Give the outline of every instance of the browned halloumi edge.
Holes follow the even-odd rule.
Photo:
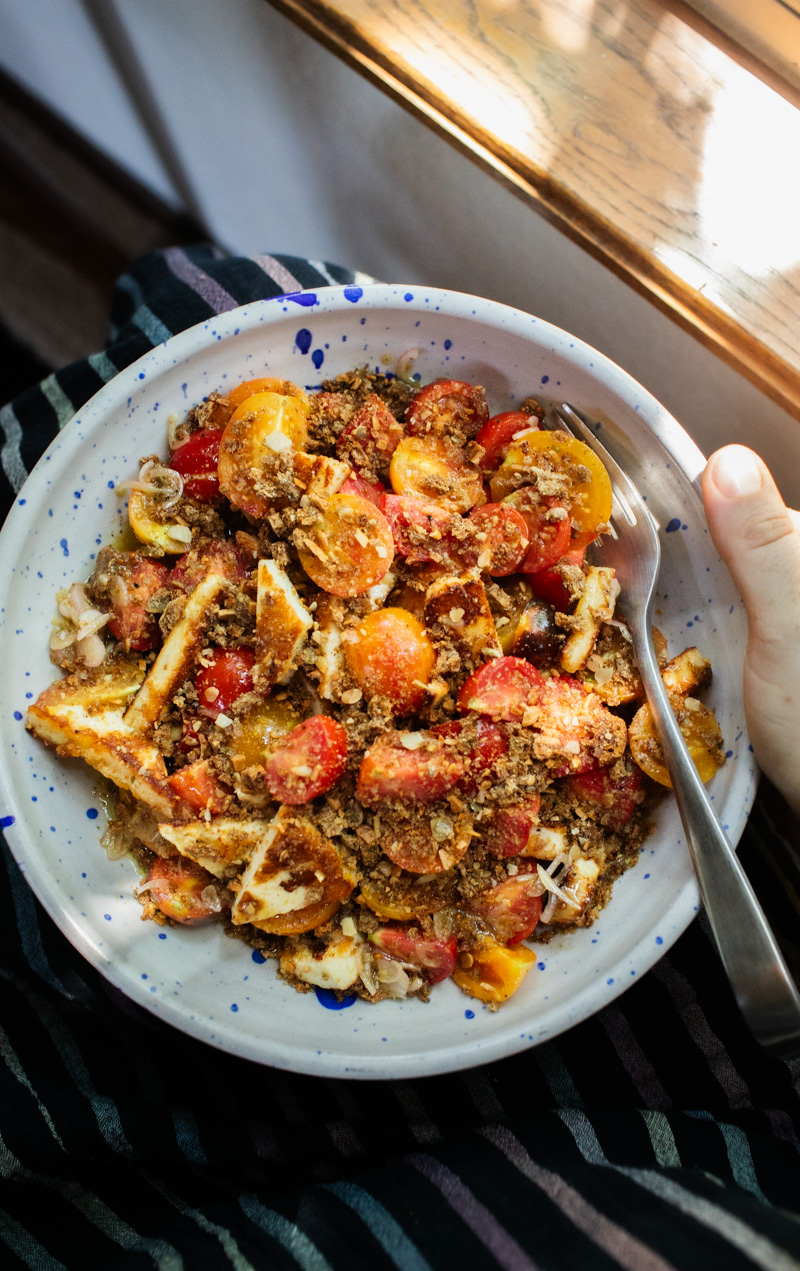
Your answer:
[[[486,657],[500,657],[502,652],[493,617],[480,574],[468,570],[458,575],[447,575],[434,581],[427,589],[424,610],[426,625],[440,624],[456,648],[476,664]]]
[[[245,864],[266,838],[272,839],[275,831],[271,821],[256,819],[247,821],[219,816],[208,822],[203,819],[159,824],[159,833],[184,856],[194,861],[219,878],[229,876],[233,867]]]
[[[257,575],[256,650],[259,686],[264,689],[273,684],[284,684],[291,678],[299,663],[300,656],[314,621],[312,615],[302,602],[288,575],[273,560],[259,560]]]
[[[571,675],[584,668],[597,640],[601,624],[613,618],[616,600],[620,590],[613,568],[591,566],[586,574],[584,589],[569,623],[570,632],[561,651],[560,661],[561,669]]]
[[[177,820],[190,813],[183,801],[174,795],[168,783],[164,759],[157,746],[129,726],[123,718],[123,704],[103,702],[104,675],[89,676],[79,673],[50,685],[28,710],[26,727],[43,741],[55,747],[60,755],[80,758],[119,787],[127,790],[162,817]],[[92,700],[93,688],[98,696]]]
[[[170,632],[137,695],[124,716],[125,725],[143,734],[157,723],[164,708],[190,674],[218,597],[228,582],[222,574],[212,573],[197,585],[189,595],[181,617]]]
[[[304,452],[297,452],[294,457],[293,465],[295,482],[307,496],[326,497],[338,492],[352,471],[350,465],[334,458],[321,455],[311,455]]]

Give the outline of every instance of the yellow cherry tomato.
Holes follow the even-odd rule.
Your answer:
[[[607,523],[612,511],[612,491],[610,479],[602,463],[588,446],[565,432],[535,429],[516,438],[491,483],[492,499],[499,502],[521,486],[534,483],[537,475],[533,469],[543,470],[564,483],[558,488],[547,491],[567,504],[573,526],[571,549],[584,547],[594,540]]]
[[[669,699],[678,723],[701,779],[705,784],[712,778],[724,762],[723,738],[715,715],[696,699],[669,693]],[[635,763],[651,778],[661,785],[671,788],[671,782],[649,704],[645,703],[637,712],[629,727],[630,750]]]
[[[522,945],[511,947],[503,946],[487,935],[480,945],[459,956],[458,964],[452,978],[465,993],[482,1001],[498,1003],[505,1001],[519,988],[527,973],[536,962],[537,956],[533,951]]]
[[[466,459],[461,449],[446,438],[430,436],[411,436],[403,439],[394,451],[390,467],[390,482],[395,493],[429,500],[447,512],[462,513],[487,502],[480,470]]]
[[[264,518],[272,508],[271,499],[258,487],[278,459],[304,448],[307,438],[308,402],[304,395],[290,395],[266,390],[249,396],[237,407],[226,426],[221,440],[218,472],[221,492],[234,505],[253,517]]]

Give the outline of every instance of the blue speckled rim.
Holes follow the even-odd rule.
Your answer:
[[[21,869],[49,913],[84,956],[134,1001],[195,1037],[250,1059],[304,1072],[362,1078],[419,1076],[480,1064],[548,1039],[607,1004],[669,948],[697,911],[698,896],[673,813],[661,818],[652,869],[647,859],[617,882],[614,902],[591,930],[539,949],[539,983],[553,982],[549,993],[531,984],[494,1015],[447,984],[436,991],[431,1006],[412,1003],[327,1011],[326,995],[298,997],[279,984],[256,983],[258,958],[220,934],[221,947],[197,932],[130,925],[130,879],[102,863],[102,900],[87,887],[80,895],[71,862],[53,856],[41,804],[29,805],[44,789],[26,782],[22,756],[44,766],[41,747],[23,734],[19,683],[0,688],[0,723],[9,760],[0,773],[0,816]],[[231,382],[266,371],[235,354],[258,332],[282,342],[274,372],[315,387],[325,375],[359,363],[359,326],[367,331],[363,347],[381,370],[424,334],[418,366],[425,377],[481,378],[496,408],[504,410],[520,384],[558,400],[562,394],[607,428],[609,444],[656,500],[661,488],[680,505],[663,512],[668,556],[681,558],[673,583],[698,592],[698,559],[711,577],[707,610],[686,617],[685,629],[702,622],[724,658],[726,645],[741,643],[742,613],[702,530],[697,481],[704,457],[672,417],[625,372],[585,344],[535,317],[474,297],[413,286],[329,288],[249,305],[182,333],[148,354],[105,386],[60,434],[27,482],[2,533],[0,594],[13,598],[0,635],[0,653],[11,666],[21,666],[13,631],[24,626],[26,593],[17,577],[38,563],[38,534],[52,555],[71,550],[75,561],[86,562],[80,546],[67,546],[68,520],[81,525],[90,507],[64,502],[64,524],[40,526],[54,489],[73,482],[74,457],[95,450],[104,456],[153,429],[151,389],[186,364],[182,408],[221,384],[221,368],[230,359]],[[722,809],[732,840],[737,841],[753,799],[756,772],[741,722],[740,685],[729,668],[722,684],[736,736]],[[59,812],[66,811],[72,851],[82,852],[88,815],[86,775],[69,764],[52,765],[52,783]],[[578,948],[583,959],[619,940],[619,916],[630,913],[630,942],[611,963],[598,955],[596,978],[560,995],[559,979],[573,975]],[[668,874],[674,887],[657,923],[636,931],[637,898],[648,900],[645,884],[662,887]],[[161,981],[155,946],[168,950],[186,972],[178,990]],[[259,1012],[279,1006],[281,1023],[271,1031],[248,1004],[257,998]],[[36,599],[42,613],[52,613],[52,591]],[[723,613],[732,627],[721,635],[712,624]],[[195,981],[201,981],[206,1004],[198,1010]],[[92,852],[99,852],[91,821],[87,822]],[[53,676],[40,668],[37,691]],[[349,341],[345,358],[335,338]],[[696,535],[686,546],[682,530]]]

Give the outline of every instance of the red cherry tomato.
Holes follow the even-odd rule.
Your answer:
[[[182,857],[157,859],[151,867],[148,877],[148,894],[161,912],[167,917],[182,924],[191,925],[210,918],[225,910],[215,890],[213,894],[207,893],[206,889],[214,886],[215,880],[210,873],[194,862]]]
[[[226,809],[228,792],[217,779],[209,760],[199,760],[173,773],[168,779],[168,783],[174,792],[193,808],[199,811],[207,810],[217,815]]]
[[[570,517],[566,505],[554,497],[542,497],[531,487],[524,487],[503,499],[503,506],[513,507],[524,519],[528,531],[529,549],[520,566],[520,570],[525,573],[537,572],[554,565],[569,548],[571,529]]]
[[[186,591],[190,591],[212,571],[222,574],[233,582],[243,582],[249,575],[237,545],[232,541],[210,540],[201,541],[177,560],[170,574],[170,583]]]
[[[583,548],[568,550],[552,567],[536,572],[528,573],[526,577],[535,597],[543,600],[552,605],[559,612],[569,612],[575,604],[559,570],[559,566],[581,566],[587,549]]]
[[[460,381],[439,380],[421,389],[409,405],[406,416],[406,430],[409,435],[418,436],[428,434],[442,436],[455,431],[461,431],[469,438],[474,438],[488,417],[488,406],[483,388]]]
[[[202,502],[215,502],[220,496],[218,473],[220,446],[224,429],[202,429],[194,433],[172,452],[168,466],[183,476],[184,493],[193,499]]]
[[[456,936],[445,938],[423,937],[419,929],[400,926],[386,926],[369,935],[370,942],[386,955],[414,966],[422,972],[431,984],[436,984],[450,977],[455,969],[458,948]]]
[[[456,740],[456,748],[462,755],[466,771],[457,784],[457,788],[467,794],[475,793],[484,776],[491,773],[499,759],[508,752],[509,744],[507,734],[499,725],[487,719],[478,718],[474,740],[471,736],[469,744],[461,745]],[[465,721],[456,719],[433,727],[429,731],[433,735],[459,739],[467,727]]]
[[[519,855],[526,848],[531,830],[539,823],[540,795],[532,795],[511,806],[496,809],[486,835],[486,847],[495,855],[501,857],[511,857]]]
[[[581,682],[568,675],[554,675],[544,681],[538,702],[540,710],[534,726],[540,734],[543,743],[549,743],[554,757],[563,756],[563,763],[550,768],[554,777],[588,772],[598,767],[598,761],[592,750],[600,738],[627,735],[624,723],[611,713],[601,700]]]
[[[530,935],[538,923],[541,912],[543,886],[536,874],[514,876],[469,900],[468,909],[486,923],[497,940],[508,945],[515,945]]]
[[[611,830],[621,830],[630,820],[638,803],[637,796],[643,784],[642,773],[632,765],[629,765],[629,772],[621,777],[613,778],[607,768],[599,768],[565,778],[564,787],[576,799],[602,809],[600,818]]]
[[[146,602],[158,591],[169,584],[170,572],[164,564],[134,553],[120,553],[114,559],[114,567],[109,592],[112,604],[108,628],[115,638],[123,642],[131,651],[142,652],[158,648],[161,643],[161,635],[158,623],[158,615],[146,612]]]
[[[513,657],[502,657],[484,664],[467,679],[459,693],[458,705],[461,710],[472,710],[497,720],[518,721],[522,718],[526,707],[539,699],[545,682],[541,672],[524,659]]]
[[[348,462],[358,471],[360,467],[368,465],[385,474],[394,451],[405,434],[404,426],[395,417],[385,402],[375,394],[370,394],[365,402],[342,431],[337,441],[337,451],[340,458]]]
[[[366,479],[358,473],[354,473],[344,481],[340,489],[340,493],[356,495],[371,502],[383,511],[383,500],[388,492],[385,486],[380,481],[372,482]]]
[[[480,430],[475,438],[476,442],[483,447],[485,453],[478,465],[486,472],[493,472],[503,460],[506,450],[517,433],[538,427],[537,419],[520,411],[510,411],[501,413],[489,419]]]
[[[303,804],[328,790],[344,774],[347,757],[347,735],[342,725],[328,716],[318,715],[304,721],[292,729],[273,751],[266,763],[266,784],[274,799],[282,803],[293,805]]]
[[[382,509],[391,529],[396,552],[413,564],[429,561],[449,561],[455,553],[455,541],[451,533],[452,515],[432,502],[412,496],[401,496],[387,493],[382,502]]]
[[[505,504],[490,503],[470,511],[469,519],[474,525],[477,534],[482,536],[470,543],[467,553],[461,552],[465,557],[465,563],[475,566],[495,577],[507,576],[523,567],[529,553],[530,537],[526,520],[516,509]]]
[[[385,799],[395,798],[431,802],[443,798],[459,783],[465,772],[465,762],[455,745],[446,745],[443,737],[435,735],[431,729],[428,733],[409,734],[394,731],[386,733],[367,750],[363,758],[358,779],[357,797],[364,806],[371,806]],[[403,738],[416,743],[421,736],[422,742],[411,749],[403,745]]]
[[[242,648],[220,649],[213,650],[209,665],[201,668],[194,677],[194,686],[198,695],[200,713],[214,719],[221,713],[225,713],[241,695],[253,691],[252,670],[255,658],[251,650]]]

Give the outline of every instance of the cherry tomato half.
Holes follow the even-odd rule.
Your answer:
[[[396,552],[413,564],[431,561],[447,562],[455,555],[455,540],[451,532],[451,515],[427,499],[388,494],[383,498],[382,509],[391,528]]]
[[[368,700],[377,696],[387,697],[395,714],[404,715],[416,710],[426,698],[426,687],[436,662],[436,653],[421,621],[404,608],[387,607],[366,615],[355,629],[357,641],[345,645],[345,657],[348,668]]]
[[[532,467],[541,467],[568,483],[563,499],[567,503],[574,530],[573,547],[588,546],[606,526],[612,510],[612,492],[610,479],[603,465],[590,447],[564,431],[532,430],[512,443],[502,464],[491,483],[493,500],[500,502],[520,484],[519,474]]]
[[[542,896],[543,886],[537,874],[531,873],[510,878],[471,898],[468,903],[469,910],[485,922],[496,939],[504,944],[513,946],[530,935],[538,923],[542,908]]]
[[[125,643],[128,649],[138,652],[142,652],[158,648],[162,642],[157,615],[147,612],[146,603],[158,591],[170,582],[170,572],[165,564],[135,553],[119,553],[114,556],[112,580],[108,587],[112,606],[108,626],[115,638]]]
[[[466,853],[471,843],[473,818],[467,813],[462,811],[458,816],[445,818],[417,818],[407,821],[392,821],[387,824],[382,835],[380,845],[384,853],[394,864],[411,873],[422,874],[436,874],[451,869]],[[434,831],[437,826],[450,832],[441,836]]]
[[[151,867],[148,877],[148,893],[157,907],[165,916],[185,925],[191,925],[209,919],[224,910],[215,891],[213,895],[205,891],[213,887],[216,881],[210,873],[194,862],[182,857],[157,859]]]
[[[424,937],[418,928],[412,927],[391,926],[381,928],[370,935],[369,939],[382,953],[418,968],[432,985],[450,977],[455,969],[457,953],[457,940],[455,936],[444,938]]]
[[[576,800],[589,804],[598,809],[600,820],[612,830],[621,830],[630,820],[638,803],[637,796],[643,784],[642,773],[630,763],[629,771],[621,777],[613,778],[608,768],[600,768],[565,778],[564,786]]]
[[[354,473],[344,481],[339,492],[343,494],[356,495],[371,502],[383,511],[383,500],[388,492],[385,486],[379,481],[373,482],[366,479],[358,473]]]
[[[328,716],[318,715],[304,721],[291,730],[273,751],[266,763],[266,784],[274,799],[282,803],[293,805],[305,803],[328,790],[342,775],[346,768],[347,748],[347,735],[342,725]]]
[[[509,742],[505,729],[488,719],[480,718],[474,722],[474,735],[467,720],[456,719],[434,726],[429,730],[431,735],[455,739],[456,748],[463,757],[465,772],[456,785],[459,790],[470,795],[476,792],[484,777],[491,775],[499,760],[508,752]]]
[[[469,710],[501,720],[519,721],[530,704],[538,700],[543,690],[544,679],[539,670],[523,659],[511,656],[498,658],[479,667],[464,683],[458,697],[458,705],[461,710]]]
[[[556,611],[564,613],[572,609],[574,602],[560,569],[563,566],[582,566],[585,555],[585,547],[568,550],[554,565],[544,570],[528,573],[526,577],[534,596],[551,604]]]
[[[521,411],[507,411],[490,418],[482,427],[474,440],[486,451],[478,463],[484,472],[494,472],[502,461],[508,448],[517,433],[537,428],[536,418]]]
[[[391,565],[394,554],[394,541],[387,518],[373,503],[356,495],[339,493],[330,497],[319,519],[300,537],[297,531],[296,543],[302,566],[314,583],[331,594],[343,597],[355,596],[367,590],[383,578]]]
[[[430,435],[445,436],[451,433],[461,433],[469,439],[474,438],[488,417],[488,407],[485,392],[482,387],[459,381],[441,380],[427,385],[418,392],[408,408],[406,416],[406,429],[409,435],[416,436]]]
[[[351,464],[357,472],[364,466],[385,476],[394,451],[405,434],[405,428],[394,416],[386,403],[377,394],[370,394],[365,402],[342,431],[337,441],[337,452],[340,458]]]
[[[669,693],[670,703],[700,778],[705,783],[711,779],[724,761],[723,741],[717,720],[712,712],[695,698]],[[645,703],[639,708],[629,727],[630,750],[634,761],[645,773],[659,784],[671,788],[672,783],[665,761],[649,704]]]
[[[539,824],[540,795],[532,795],[509,807],[499,808],[494,812],[486,837],[486,847],[495,855],[501,857],[511,857],[519,855],[527,846],[531,830]]]
[[[207,810],[214,814],[218,814],[225,810],[227,804],[228,792],[217,779],[209,760],[199,760],[173,773],[168,779],[168,783],[173,791],[193,808],[199,811]]]
[[[462,513],[487,502],[480,470],[467,459],[462,449],[447,438],[432,436],[407,436],[398,444],[391,461],[389,474],[392,487],[396,494],[428,499],[447,512]]]
[[[220,498],[218,473],[219,453],[224,429],[217,428],[200,430],[190,435],[188,439],[172,452],[168,466],[182,476],[184,492],[188,497],[200,502],[212,503]]]
[[[211,572],[221,573],[232,582],[241,582],[248,577],[248,571],[243,562],[241,554],[235,543],[230,540],[226,541],[205,539],[200,541],[176,561],[169,578],[170,583],[188,592],[192,590]]]
[[[255,659],[252,651],[244,648],[213,649],[209,666],[204,666],[194,675],[194,686],[198,695],[200,712],[213,719],[226,712],[240,696],[254,690],[252,671]]]
[[[515,508],[506,504],[489,503],[481,507],[472,509],[469,518],[475,528],[475,537],[470,543],[466,552],[461,549],[466,564],[475,566],[495,577],[507,576],[523,567],[529,553],[530,538],[526,520]]]
[[[570,519],[567,507],[564,502],[552,497],[541,497],[533,487],[525,487],[505,497],[502,506],[514,508],[525,521],[529,539],[529,548],[519,567],[526,574],[540,571],[554,565],[569,548],[571,533]]]
[[[432,802],[442,798],[452,791],[465,774],[465,763],[456,746],[445,744],[445,739],[430,732],[411,734],[394,731],[384,734],[366,752],[362,761],[358,780],[357,797],[364,806],[372,806],[384,799],[409,799],[421,802]]]

